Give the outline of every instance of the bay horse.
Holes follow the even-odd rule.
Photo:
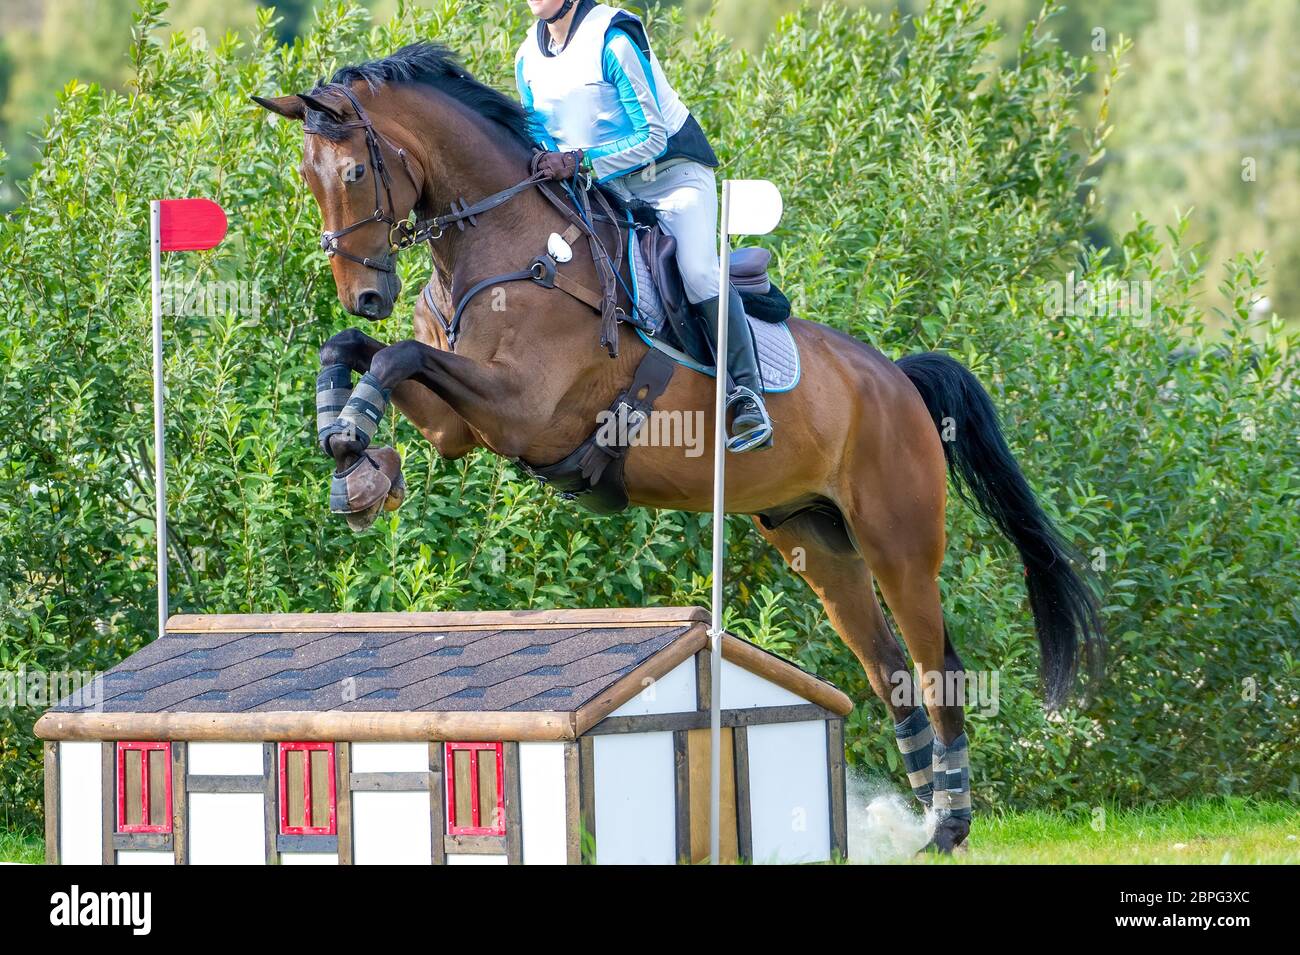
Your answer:
[[[892,361],[875,349],[825,325],[793,317],[789,325],[800,350],[803,372],[799,387],[767,399],[777,429],[774,449],[731,456],[726,473],[725,510],[752,516],[757,528],[812,589],[893,719],[914,793],[936,812],[931,847],[946,852],[963,842],[970,828],[970,789],[962,694],[951,693],[964,667],[946,633],[938,580],[944,553],[947,479],[1013,542],[1021,557],[1041,652],[1041,683],[1048,706],[1060,706],[1071,694],[1082,650],[1092,662],[1102,634],[1091,590],[1071,564],[1071,552],[1037,502],[1002,436],[993,402],[971,372],[949,356],[929,352]],[[427,299],[449,316],[465,292],[485,279],[516,271],[570,223],[537,189],[525,185],[489,211],[414,235],[429,244],[434,276],[414,309],[414,338],[386,345],[354,328],[333,336],[321,349],[321,365],[364,375],[380,415],[388,399],[448,459],[478,448],[541,466],[562,459],[592,433],[597,416],[630,381],[648,346],[624,324],[617,325],[616,358],[598,346],[591,307],[534,281],[505,284],[468,302],[454,343]],[[256,99],[259,104],[306,127],[300,172],[320,206],[338,299],[347,312],[376,322],[390,315],[401,286],[393,264],[410,216],[427,220],[527,181],[533,147],[519,103],[472,78],[445,48],[424,42],[338,73],[308,93]],[[686,455],[681,447],[637,446],[625,458],[626,489],[632,505],[706,512],[712,509],[713,381],[699,372],[682,370],[672,378],[657,407],[704,416],[705,454]],[[918,697],[910,667],[874,593],[873,579],[896,621],[925,691]],[[330,448],[340,474],[357,464],[366,442],[335,441]],[[576,281],[593,284],[598,278],[591,256],[575,255],[565,268]],[[400,489],[392,449],[384,449],[387,474]]]

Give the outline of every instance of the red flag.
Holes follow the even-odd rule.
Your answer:
[[[222,208],[214,201],[203,198],[160,200],[160,238],[162,251],[210,250],[221,242],[227,231],[227,218]]]

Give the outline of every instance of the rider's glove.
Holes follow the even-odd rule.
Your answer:
[[[533,161],[534,172],[545,173],[548,178],[554,180],[568,180],[574,177],[583,163],[584,155],[581,148],[569,151],[552,151],[540,152],[535,155]]]

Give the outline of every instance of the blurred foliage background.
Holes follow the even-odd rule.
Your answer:
[[[1188,238],[1205,244],[1211,266],[1198,288],[1212,307],[1228,307],[1217,288],[1225,276],[1222,263],[1242,249],[1266,249],[1271,304],[1290,321],[1300,315],[1300,63],[1291,52],[1300,47],[1300,0],[1067,0],[1050,28],[1064,50],[1077,57],[1103,57],[1123,35],[1132,41],[1125,79],[1110,101],[1111,120],[1117,128],[1101,170],[1093,240],[1105,245],[1130,228],[1139,211],[1159,228],[1176,223],[1183,212],[1193,209]],[[37,153],[42,117],[53,107],[58,92],[72,79],[124,89],[131,73],[127,51],[134,0],[0,0],[0,144],[8,152],[7,187],[0,181],[0,210],[12,208],[20,198],[15,185],[27,176]],[[924,10],[926,0],[665,0],[662,6],[679,6],[691,27],[711,15],[713,26],[750,53],[759,51],[783,17],[828,3],[906,17]],[[260,7],[274,6],[280,19],[274,31],[282,42],[290,42],[310,27],[314,11],[324,0],[174,0],[168,13],[168,29],[218,42],[227,30],[250,30]],[[1021,32],[1040,12],[1042,0],[985,0],[983,7],[1004,32],[989,50],[1004,65],[1013,61]],[[1076,120],[1085,127],[1097,114],[1102,90],[1090,76],[1076,107]],[[398,0],[365,0],[377,22],[393,16]],[[416,0],[419,6],[436,10],[443,0]],[[625,4],[642,10],[645,1]]]
[[[1233,70],[1213,17],[1256,16],[1255,51],[1287,35],[1266,4],[1118,5],[1101,50],[1085,49],[1095,16],[943,0],[905,16],[835,3],[776,18],[784,5],[754,3],[768,25],[740,44],[718,26],[751,27],[725,2],[712,23],[691,8],[656,12],[650,30],[676,84],[716,143],[728,176],[767,176],[782,184],[788,214],[769,244],[798,311],[874,344],[890,355],[940,347],[967,362],[995,396],[1015,450],[1048,509],[1097,571],[1112,643],[1107,681],[1089,703],[1047,716],[1036,699],[1036,652],[1018,562],[989,528],[954,500],[943,583],[948,626],[970,669],[999,671],[998,707],[971,713],[973,788],[980,806],[1094,807],[1211,793],[1296,795],[1300,609],[1300,405],[1296,403],[1297,337],[1264,301],[1272,232],[1228,233],[1282,194],[1270,178],[1286,157],[1285,116],[1222,88],[1206,93],[1215,117],[1170,105],[1193,61],[1164,34],[1185,37],[1186,9],[1204,10],[1195,68],[1208,89]],[[641,510],[601,521],[569,507],[487,454],[443,462],[407,423],[390,415],[378,440],[402,449],[411,499],[360,538],[327,514],[328,463],[314,449],[313,387],[318,343],[347,325],[318,246],[319,212],[295,173],[303,133],[250,105],[249,95],[301,90],[339,65],[383,54],[419,36],[454,46],[483,79],[510,90],[512,54],[528,23],[524,4],[462,0],[371,9],[346,3],[288,6],[285,16],[251,4],[145,0],[141,8],[54,0],[18,34],[6,19],[5,114],[19,176],[0,236],[0,671],[108,668],[151,637],[153,625],[152,492],[146,199],[162,195],[212,195],[231,213],[231,237],[216,251],[170,258],[169,277],[251,283],[262,305],[168,319],[168,430],[173,608],[178,612],[413,610],[708,602],[707,517]],[[853,764],[904,786],[890,729],[856,662],[827,626],[819,604],[740,517],[733,520],[728,551],[730,626],[835,681],[859,702],[848,729]],[[0,712],[0,823],[29,823],[40,814],[40,756],[30,707]],[[1274,135],[1258,152],[1260,179],[1239,191],[1237,154],[1185,151],[1182,145],[1230,139]],[[1144,308],[1112,297],[1061,310],[1063,287],[1149,282]],[[384,334],[401,339],[428,260],[404,260],[405,298]],[[1246,69],[1236,80],[1274,101],[1293,95],[1280,54],[1271,78]],[[1139,68],[1121,76],[1119,34],[1159,22],[1164,40],[1130,52]],[[1168,217],[1174,193],[1219,211]],[[1121,224],[1102,202],[1107,191],[1143,214]]]

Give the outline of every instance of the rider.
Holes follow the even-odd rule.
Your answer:
[[[528,0],[529,10],[540,21],[521,46],[515,62],[516,82],[537,143],[547,150],[539,165],[558,179],[572,177],[580,164],[596,180],[626,200],[636,197],[656,209],[662,226],[677,240],[677,256],[688,300],[705,322],[716,345],[719,311],[716,168],[718,161],[700,126],[669,85],[637,16],[592,0]],[[728,283],[728,369],[732,382],[727,404],[733,413],[728,450],[740,452],[771,445],[772,425],[765,407],[753,342],[739,293]]]

